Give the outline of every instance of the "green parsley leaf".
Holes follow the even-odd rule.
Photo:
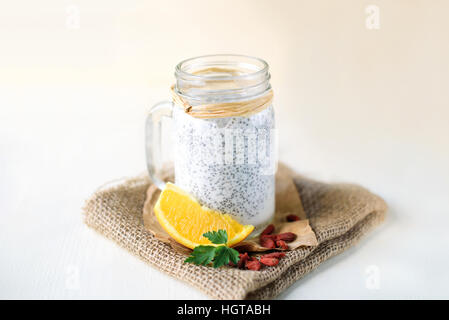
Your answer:
[[[207,246],[202,245],[195,247],[192,253],[191,254],[184,262],[188,262],[193,263],[197,265],[203,265],[205,266],[209,264],[214,259],[216,250],[216,247],[212,246]]]
[[[204,233],[203,236],[209,239],[209,241],[213,243],[214,244],[226,244],[228,240],[228,238],[226,230],[220,230],[216,231],[212,231]]]
[[[239,252],[234,249],[224,246],[218,246],[220,247],[216,247],[215,255],[213,263],[213,268],[217,268],[224,265],[228,265],[231,260],[234,264],[237,264],[239,260]]]
[[[226,230],[220,230],[216,231],[211,231],[203,234],[203,236],[207,238],[214,244],[218,244],[221,246],[204,245],[200,245],[194,248],[193,252],[191,254],[184,262],[193,263],[197,265],[202,265],[206,266],[212,262],[213,262],[213,267],[217,268],[224,265],[228,265],[230,261],[235,264],[237,264],[239,260],[239,253],[234,249],[227,247],[226,245],[228,238]]]

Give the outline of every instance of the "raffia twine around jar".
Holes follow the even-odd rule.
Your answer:
[[[205,119],[210,118],[220,118],[244,116],[248,116],[259,112],[265,109],[271,105],[273,100],[273,90],[271,89],[264,94],[254,99],[244,100],[231,102],[211,103],[192,106],[187,100],[177,93],[175,85],[171,85],[171,91],[172,98],[174,103],[182,107],[186,113],[196,118],[201,118]],[[212,72],[217,72],[216,68],[208,68],[208,69],[195,72],[196,75]],[[236,73],[237,71],[219,68],[221,73],[225,71],[232,74]]]
[[[214,103],[204,104],[193,106],[188,103],[184,98],[178,95],[173,85],[171,88],[171,92],[174,103],[182,107],[186,113],[196,118],[201,118],[205,119],[210,118],[219,118],[243,116],[248,116],[259,112],[267,108],[272,104],[273,96],[273,90],[268,91],[266,94],[255,99],[235,102]]]

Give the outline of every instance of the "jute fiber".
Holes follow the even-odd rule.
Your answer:
[[[278,295],[296,281],[319,266],[322,262],[354,245],[366,234],[383,220],[387,209],[386,203],[379,197],[359,186],[348,184],[327,184],[295,175],[294,182],[301,197],[303,207],[318,242],[317,246],[303,246],[288,252],[276,267],[265,267],[260,271],[241,270],[229,267],[214,268],[195,265],[183,262],[186,256],[174,250],[170,245],[155,238],[153,234],[145,229],[142,214],[147,191],[151,184],[146,174],[138,177],[124,180],[112,186],[104,187],[93,194],[84,207],[85,223],[92,228],[156,268],[201,290],[212,298],[221,299],[269,299]]]

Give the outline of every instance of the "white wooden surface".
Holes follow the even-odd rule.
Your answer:
[[[120,177],[134,175],[144,171],[143,127],[145,113],[150,103],[166,98],[167,89],[108,87],[15,87],[1,86],[0,98],[0,298],[65,299],[99,298],[126,299],[206,299],[201,292],[154,269],[88,228],[82,223],[81,208],[86,198],[101,184]],[[301,114],[282,115],[282,104],[294,103],[287,93],[277,90],[277,101],[280,138],[280,158],[304,174],[327,181],[358,182],[384,197],[390,206],[387,222],[366,238],[357,246],[323,264],[320,268],[295,284],[278,298],[284,299],[383,298],[449,298],[449,232],[449,179],[447,158],[426,152],[424,145],[387,140],[387,136],[372,140],[373,127],[361,128],[352,126],[352,117],[333,118],[334,124],[326,123],[327,131],[320,127],[323,123],[319,110],[301,108]],[[441,141],[441,148],[447,148],[447,139]]]

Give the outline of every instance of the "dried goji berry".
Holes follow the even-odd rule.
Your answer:
[[[288,250],[288,246],[285,241],[281,240],[280,240],[276,241],[277,248],[278,247],[279,247],[285,250]]]
[[[261,235],[267,235],[271,234],[274,230],[274,226],[275,225],[271,224],[269,225],[262,231]]]
[[[276,245],[274,240],[270,237],[266,236],[262,236],[261,238],[260,236],[260,242],[261,246],[267,248],[272,249],[276,248]]]
[[[271,252],[273,253],[269,253],[261,256],[262,259],[262,257],[271,258],[275,258],[279,259],[285,257],[285,253],[283,252]]]
[[[275,258],[265,257],[262,256],[260,260],[260,264],[261,263],[267,266],[274,266],[278,264],[279,263],[279,259]]]
[[[250,258],[248,254],[248,253],[245,252],[245,253],[242,254],[242,253],[239,254],[239,258],[240,258],[238,262],[237,267],[241,269],[244,268],[246,261]]]
[[[285,241],[286,242],[291,242],[295,240],[297,235],[291,232],[285,232],[287,233],[283,233],[276,235],[276,241],[281,240]]]
[[[269,234],[271,235],[261,235],[260,238],[269,238],[275,241],[277,240],[277,235]]]
[[[261,269],[261,265],[260,263],[257,259],[253,259],[251,260],[247,260],[245,264],[245,265],[247,269],[255,271],[259,271]]]
[[[300,220],[300,218],[296,215],[291,214],[286,217],[286,218],[288,222],[291,222]]]

